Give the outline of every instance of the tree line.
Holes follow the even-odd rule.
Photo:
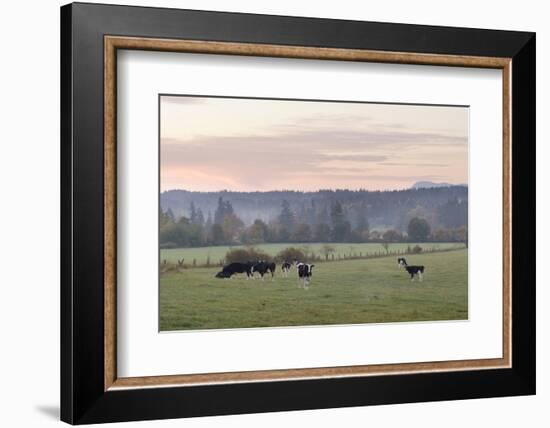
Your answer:
[[[346,217],[353,229],[362,227],[360,223],[365,217],[364,213],[368,210],[368,221],[371,230],[385,230],[393,228],[405,234],[411,217],[426,218],[434,230],[440,228],[457,228],[468,224],[468,186],[451,186],[436,188],[408,189],[385,191],[351,190],[341,189],[304,192],[284,190],[255,192],[218,191],[206,192],[179,190],[161,191],[160,200],[163,211],[171,210],[177,219],[183,216],[189,218],[191,214],[191,205],[201,209],[205,220],[210,213],[212,220],[218,207],[220,196],[225,201],[230,201],[234,212],[249,227],[257,218],[269,224],[278,218],[284,201],[299,220],[313,227],[320,223],[330,224],[330,214],[332,207],[336,202],[340,203]]]
[[[383,230],[371,229],[368,218],[368,206],[365,201],[355,204],[352,209],[343,205],[339,200],[333,200],[328,204],[319,205],[313,199],[307,207],[297,213],[286,199],[282,200],[278,214],[268,222],[258,218],[248,225],[236,214],[232,203],[219,196],[214,214],[210,211],[206,214],[191,201],[189,215],[176,217],[170,208],[164,210],[160,207],[160,248],[193,247],[216,245],[236,245],[241,244],[252,245],[265,243],[350,242],[376,242],[380,243],[403,242],[467,242],[467,226],[458,221],[450,223],[455,227],[441,227],[441,221],[432,231],[432,225],[422,214],[422,209],[418,208],[410,211],[405,231],[392,228]],[[450,200],[440,206],[441,214],[451,218],[455,210],[464,210],[463,204],[457,200]]]

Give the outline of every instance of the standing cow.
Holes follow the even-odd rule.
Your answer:
[[[401,257],[397,259],[398,261],[398,266],[403,267],[404,267],[408,274],[410,275],[411,281],[414,281],[414,278],[417,277],[419,281],[422,281],[425,268],[424,266],[416,266],[408,265],[405,258]]]
[[[298,278],[298,287],[302,287],[307,290],[309,288],[309,284],[312,276],[312,270],[315,265],[311,264],[301,263],[297,263],[296,268],[297,266]]]
[[[288,277],[289,272],[290,272],[292,264],[290,262],[286,261],[284,262],[283,262],[281,266],[281,270],[283,275],[283,277]]]

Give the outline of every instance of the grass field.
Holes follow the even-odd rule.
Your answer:
[[[390,322],[441,320],[463,320],[468,318],[467,249],[406,256],[409,264],[423,264],[426,268],[423,282],[411,282],[405,271],[397,267],[395,256],[364,260],[350,260],[320,263],[314,269],[309,290],[298,288],[296,272],[294,268],[288,278],[283,278],[278,267],[274,281],[248,280],[241,275],[229,280],[213,278],[219,268],[195,268],[162,274],[160,282],[160,330],[214,329],[233,328]],[[271,250],[277,252],[277,248],[271,244]]]
[[[170,263],[175,263],[184,257],[186,265],[191,265],[194,259],[197,265],[204,265],[209,257],[212,264],[217,264],[224,259],[226,252],[232,248],[239,248],[239,246],[215,246],[213,247],[183,248],[173,249],[161,249],[160,260],[165,260]],[[360,255],[372,255],[386,252],[380,243],[331,243],[330,245],[335,248],[334,257],[352,254]],[[321,249],[324,244],[320,243],[310,243],[306,244],[300,243],[295,244],[289,243],[282,244],[265,244],[255,245],[256,248],[274,256],[280,251],[288,247],[296,247],[304,250],[309,255],[313,253],[317,256],[321,256]],[[406,250],[408,246],[413,247],[417,244],[425,250],[438,250],[456,248],[464,248],[464,244],[460,243],[394,243],[389,245],[389,251],[393,252]]]

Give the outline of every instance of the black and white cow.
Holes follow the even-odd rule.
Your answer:
[[[422,281],[424,272],[424,266],[411,266],[405,265],[405,267],[406,271],[410,274],[411,280],[412,281],[414,281],[415,276],[418,277],[419,281]]]
[[[251,272],[252,276],[254,276],[254,273],[257,272],[259,273],[262,280],[264,279],[264,275],[269,272],[271,273],[271,277],[273,281],[274,273],[276,268],[276,264],[272,262],[262,261],[260,261],[253,265]]]
[[[299,288],[300,286],[304,288],[304,289],[308,289],[312,274],[312,270],[315,265],[311,264],[302,263],[298,263],[296,264],[298,275],[298,284]]]
[[[281,269],[282,271],[283,277],[288,277],[288,275],[291,269],[292,264],[290,262],[286,261],[282,263]]]
[[[222,271],[218,272],[215,277],[218,278],[226,278],[224,279],[231,278],[233,274],[241,273],[246,273],[248,279],[248,277],[252,276],[252,263],[249,262],[245,263],[234,262],[227,265],[222,268]]]
[[[403,267],[404,267],[407,272],[408,272],[410,276],[412,281],[414,280],[415,276],[418,277],[419,281],[422,281],[423,277],[424,270],[424,266],[409,266],[406,261],[405,258],[401,257],[397,259],[398,262],[398,266]]]

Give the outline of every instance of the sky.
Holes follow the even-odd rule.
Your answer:
[[[453,184],[468,183],[468,107],[457,107],[338,102],[195,97],[162,95],[160,103],[161,190],[182,189],[194,191],[244,191],[344,189],[391,190],[408,188],[418,181],[446,182]]]

